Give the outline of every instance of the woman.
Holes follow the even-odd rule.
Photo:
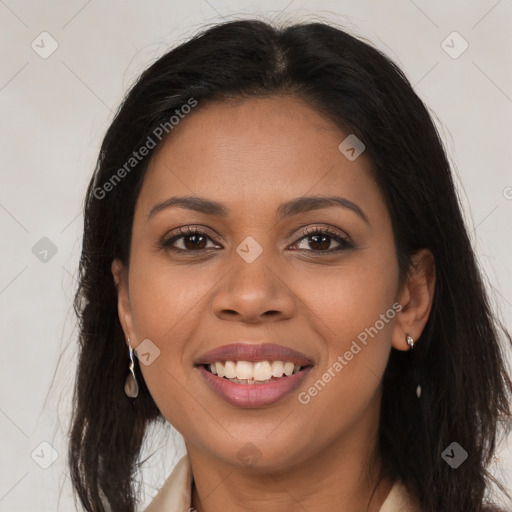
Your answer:
[[[146,428],[153,421],[169,422],[183,435],[187,452],[147,511],[309,510],[450,512],[491,510],[484,494],[491,477],[486,471],[495,447],[499,419],[510,427],[510,382],[499,343],[501,328],[491,312],[462,217],[445,152],[426,109],[398,68],[374,48],[334,27],[316,23],[277,28],[260,21],[236,21],[215,26],[163,56],[141,75],[121,106],[103,141],[96,171],[87,192],[79,290],[76,296],[81,345],[69,455],[73,485],[85,510],[134,511],[136,506],[135,473]]]

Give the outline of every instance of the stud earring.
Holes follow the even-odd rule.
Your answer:
[[[130,359],[129,368],[130,373],[128,375],[125,382],[124,390],[127,397],[133,398],[137,398],[139,392],[139,388],[135,374],[134,366],[133,350],[131,346],[130,340],[128,337],[129,351],[129,355]]]
[[[412,350],[414,346],[415,343],[413,339],[410,335],[406,335],[406,340],[408,347],[409,345],[409,350]]]

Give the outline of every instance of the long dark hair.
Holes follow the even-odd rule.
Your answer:
[[[164,55],[144,72],[125,98],[103,140],[95,172],[86,194],[83,242],[75,307],[79,320],[79,359],[69,451],[70,472],[76,493],[86,511],[134,511],[137,503],[135,484],[146,427],[153,421],[165,421],[152,399],[137,363],[136,370],[141,389],[134,404],[123,393],[128,367],[128,352],[117,312],[117,294],[110,268],[114,257],[128,265],[134,207],[152,152],[134,162],[133,152],[159,143],[163,125],[172,138],[171,116],[194,100],[199,108],[210,101],[278,94],[296,95],[365,143],[366,153],[391,215],[400,270],[404,276],[417,249],[430,248],[436,260],[436,286],[430,318],[413,352],[409,353],[392,350],[384,377],[380,427],[380,452],[383,462],[383,476],[401,480],[418,499],[424,512],[479,512],[485,509],[485,487],[494,480],[487,470],[496,447],[498,426],[510,427],[512,386],[499,336],[508,344],[512,341],[491,310],[466,229],[448,163],[440,138],[424,105],[398,67],[374,47],[328,24],[310,23],[278,28],[262,21],[248,20],[220,24],[208,29]],[[453,469],[442,458],[443,451],[455,440],[469,455],[459,469]],[[422,386],[421,399],[416,396],[417,384]]]

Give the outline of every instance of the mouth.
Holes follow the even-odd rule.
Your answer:
[[[200,357],[196,362],[196,367],[210,388],[219,396],[231,405],[244,408],[252,408],[268,406],[282,400],[300,385],[313,366],[312,360],[305,355],[283,346],[272,344],[257,345],[250,343],[240,343],[225,346],[215,349]]]

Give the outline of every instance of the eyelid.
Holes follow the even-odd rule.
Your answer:
[[[303,231],[300,239],[319,233],[323,233],[328,234],[332,236],[341,238],[347,242],[350,242],[350,237],[344,232],[338,229],[333,228],[327,225],[312,226],[314,227],[309,226]]]
[[[181,226],[172,230],[165,234],[162,239],[164,243],[168,243],[171,239],[177,239],[184,236],[188,236],[196,234],[206,235],[210,238],[216,243],[221,245],[221,241],[210,229],[205,226],[199,225],[188,225],[184,226]]]

